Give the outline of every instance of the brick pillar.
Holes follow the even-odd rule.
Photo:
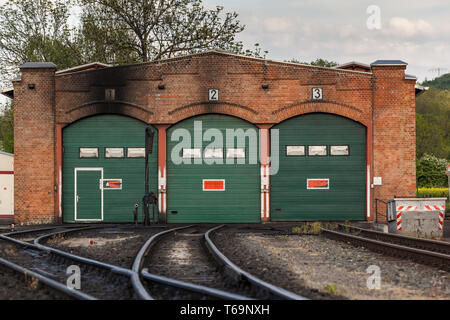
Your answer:
[[[406,63],[400,61],[396,63],[371,64],[374,80],[373,121],[373,177],[382,177],[382,185],[375,185],[372,190],[374,199],[388,200],[398,196],[416,196],[416,165],[415,161],[416,155],[415,122],[415,78],[405,75]],[[385,209],[383,204],[383,208],[378,208],[378,220],[384,220]]]
[[[14,193],[15,202],[14,206],[15,212],[15,223],[23,224],[56,223],[58,214],[55,210],[56,197],[55,184],[56,175],[55,166],[55,96],[55,81],[54,77],[56,66],[52,63],[26,63],[21,66],[22,79],[14,82],[15,99],[14,104],[14,131],[15,143],[14,148],[15,158],[14,169],[15,173],[14,182],[15,186]]]
[[[167,195],[166,191],[167,185],[167,147],[167,128],[171,125],[162,124],[158,125],[154,125],[158,131],[158,200],[159,222],[167,222]]]

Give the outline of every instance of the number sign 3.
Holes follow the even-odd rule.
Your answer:
[[[323,98],[322,92],[322,88],[313,88],[312,91],[312,99],[315,100],[322,100]]]
[[[218,101],[219,99],[219,90],[217,89],[209,89],[209,101]]]

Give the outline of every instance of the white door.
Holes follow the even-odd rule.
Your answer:
[[[103,221],[103,189],[101,184],[103,180],[103,168],[75,168],[75,185],[74,194],[75,216],[75,221]]]

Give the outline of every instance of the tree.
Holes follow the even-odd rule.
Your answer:
[[[327,59],[318,58],[315,60],[308,63],[309,62],[301,62],[301,61],[294,58],[293,59],[286,61],[288,62],[302,64],[310,65],[314,66],[329,67],[335,67],[339,65],[337,62],[333,61],[325,60]]]
[[[311,62],[310,64],[314,66],[330,67],[334,67],[338,66],[338,63],[334,61],[330,61],[325,59],[319,58],[315,59],[317,60]]]
[[[10,0],[0,8],[0,88],[18,75],[18,66],[29,61],[39,61],[54,62],[60,70],[95,61],[113,64],[126,64],[164,58],[216,48],[250,56],[259,56],[263,54],[258,44],[252,49],[244,49],[243,43],[234,39],[244,28],[237,19],[237,12],[225,13],[222,7],[217,7],[213,10],[204,10],[201,0]],[[68,21],[72,4],[78,4],[82,11],[81,20],[78,26],[69,26]]]
[[[90,60],[96,60],[116,64],[142,62],[198,52],[203,50],[216,48],[243,54],[257,56],[262,54],[257,44],[254,50],[244,50],[242,43],[235,40],[235,36],[244,30],[244,26],[237,20],[237,12],[223,13],[223,7],[218,6],[213,10],[206,10],[202,5],[202,0],[78,0],[82,7],[81,25],[79,38],[83,42],[85,49],[84,54],[90,55]]]
[[[444,150],[438,150],[438,148],[442,148],[444,139],[442,130],[437,126],[435,125],[436,119],[432,115],[428,114],[423,115],[421,114],[416,114],[416,153],[418,158],[422,157],[425,153],[431,154],[435,154],[442,155]]]
[[[450,159],[450,91],[446,90],[439,90],[431,87],[430,89],[416,98],[416,124],[417,158],[422,157],[425,153],[432,154],[438,157]]]
[[[6,4],[0,7],[0,70],[3,82],[15,77],[18,71],[18,66],[29,61],[49,61],[53,62],[60,68],[64,68],[76,65],[83,61],[78,52],[77,48],[71,40],[71,33],[73,30],[68,26],[69,10],[70,7],[68,1],[60,0],[9,0]]]
[[[446,159],[441,159],[429,154],[425,154],[425,155],[416,161],[416,165],[417,169],[416,174],[417,175],[418,187],[443,187],[447,186],[447,182],[446,169],[448,163]]]
[[[6,152],[10,153],[14,153],[14,115],[13,104],[12,102],[4,106],[3,114],[0,115],[0,133],[1,149]]]
[[[448,89],[446,90],[450,89],[450,73],[448,73],[434,79],[435,80],[428,81],[425,77],[425,81],[421,84],[424,86],[427,86],[432,87],[443,90]]]

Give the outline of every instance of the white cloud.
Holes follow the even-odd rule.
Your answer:
[[[272,17],[264,19],[263,23],[264,25],[264,29],[268,32],[291,32],[293,31],[294,23],[291,18],[281,17]]]
[[[353,37],[357,36],[360,32],[359,30],[352,25],[344,25],[338,29],[338,33],[340,38],[346,38]]]
[[[287,12],[283,15],[269,11],[255,11],[247,15],[240,15],[241,21],[248,26],[240,37],[246,44],[260,43],[262,48],[269,51],[267,58],[281,61],[294,58],[304,61],[311,61],[319,57],[336,61],[342,63],[353,60],[369,63],[379,59],[400,59],[409,63],[407,72],[418,76],[420,81],[433,75],[428,71],[434,67],[445,67],[450,69],[450,22],[427,13],[420,16],[413,14],[409,11],[395,12],[390,16],[383,6],[382,11],[382,30],[368,30],[366,26],[366,16],[364,10],[359,17],[353,13],[346,16],[341,15],[337,16],[320,17],[305,11],[293,13]],[[239,12],[238,7],[233,9]]]
[[[388,30],[390,32],[409,37],[420,35],[431,35],[434,30],[432,25],[426,21],[422,19],[420,19],[413,21],[407,19],[402,17],[394,17],[389,20],[389,26]]]

